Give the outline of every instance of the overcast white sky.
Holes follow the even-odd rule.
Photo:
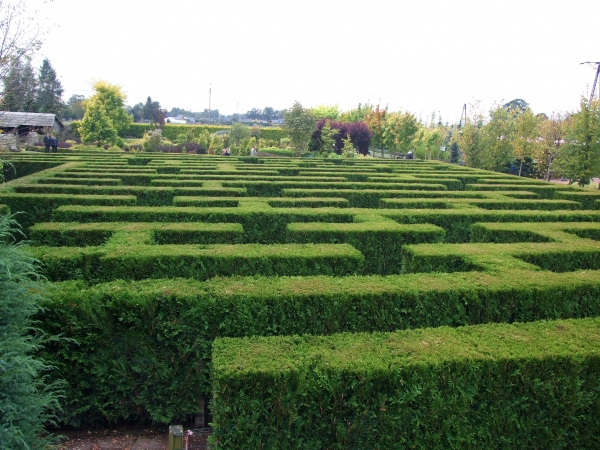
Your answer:
[[[47,56],[59,75],[65,90],[65,100],[75,93],[90,96],[92,79],[102,79],[122,86],[131,105],[144,101],[148,95],[168,109],[178,107],[199,111],[209,107],[209,87],[212,83],[212,108],[227,114],[268,106],[284,110],[297,100],[307,107],[338,104],[343,111],[365,102],[387,104],[391,110],[407,110],[425,118],[438,110],[445,121],[459,121],[462,105],[479,98],[485,105],[520,98],[528,101],[535,113],[576,109],[581,95],[588,95],[596,71],[579,63],[586,61],[600,61],[600,0],[506,0],[500,1],[466,0],[397,1],[280,0],[160,0],[56,0],[41,7],[52,26],[36,62]]]

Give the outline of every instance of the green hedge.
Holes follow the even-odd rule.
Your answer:
[[[118,281],[87,287],[81,282],[59,282],[49,291],[50,299],[44,306],[46,310],[38,316],[40,328],[50,335],[62,334],[66,339],[48,342],[42,354],[56,367],[51,376],[67,380],[64,422],[75,424],[84,421],[150,418],[159,422],[169,422],[197,412],[198,399],[211,395],[208,375],[212,342],[217,337],[263,336],[305,334],[324,335],[345,331],[366,332],[498,322],[524,322],[541,319],[574,318],[600,315],[600,271],[589,271],[578,274],[515,270],[498,273],[412,274],[397,276],[339,277],[217,278],[204,282],[180,279],[145,280],[137,282]]]
[[[274,276],[297,275],[304,276],[321,274],[340,276],[361,272],[364,256],[350,245],[275,244],[271,245],[244,244],[232,245],[219,244],[198,246],[188,245],[145,245],[138,232],[137,237],[127,233],[116,233],[103,247],[32,247],[31,253],[44,264],[43,273],[50,281],[81,279],[90,284],[105,282],[117,279],[139,280],[149,278],[185,277],[204,280],[218,276],[244,276],[255,275]]]
[[[278,208],[292,208],[303,207],[318,208],[329,207],[344,208],[349,207],[349,203],[347,199],[334,197],[328,198],[309,197],[307,198],[284,198],[268,199],[268,203],[271,207]]]
[[[76,177],[70,178],[62,177],[49,177],[45,178],[41,178],[37,181],[41,184],[55,184],[78,185],[86,185],[91,186],[95,185],[110,186],[116,186],[122,184],[122,180],[118,178],[94,178]]]
[[[188,187],[177,188],[164,186],[165,187],[143,186],[92,186],[80,185],[38,184],[24,185],[19,185],[14,188],[17,193],[24,194],[41,194],[45,193],[60,194],[67,194],[75,196],[101,197],[106,196],[110,197],[135,196],[137,205],[146,206],[171,206],[175,196],[213,196],[236,197],[245,196],[246,191],[242,188],[201,187],[202,185],[194,188]],[[104,204],[114,204],[105,200]]]
[[[538,211],[532,210],[506,211],[495,211],[473,208],[471,209],[400,209],[396,210],[388,209],[381,211],[382,215],[393,219],[401,223],[430,223],[444,228],[446,232],[445,242],[454,243],[460,243],[469,242],[472,224],[478,222],[514,222],[518,223],[529,222],[600,222],[600,213],[596,211]]]
[[[305,336],[216,340],[213,352],[213,441],[225,448],[259,448],[264,449],[291,448],[365,449],[370,448],[400,449],[409,448],[438,449],[461,448],[600,448],[600,334],[600,318],[523,324],[416,330],[384,334],[343,334],[326,337]]]
[[[555,199],[561,199],[570,200],[578,202],[582,204],[583,209],[597,209],[597,202],[600,198],[600,192],[596,191],[584,191],[578,192],[564,191],[560,191],[555,193]]]
[[[569,186],[553,184],[555,185],[540,185],[518,184],[470,184],[466,186],[466,190],[487,191],[505,191],[514,190],[518,191],[527,190],[538,194],[542,198],[550,199],[554,198],[555,193],[562,191],[576,191],[576,189]]]
[[[354,208],[379,208],[383,199],[397,197],[404,198],[410,190],[387,190],[365,189],[315,189],[283,188],[280,193],[285,197],[295,198],[330,197],[339,197],[347,199],[350,206]],[[426,191],[413,191],[419,194]]]
[[[116,232],[141,233],[151,233],[151,242],[157,244],[230,244],[241,243],[243,239],[243,227],[239,224],[199,223],[142,223],[110,222],[85,224],[58,222],[39,223],[30,228],[30,238],[33,244],[37,245],[58,246],[99,246],[105,244]]]
[[[404,245],[409,244],[441,242],[444,236],[444,230],[438,227],[430,225],[400,225],[392,221],[381,220],[376,217],[372,220],[361,223],[338,224],[324,223],[292,223],[287,226],[287,234],[289,242],[312,243],[347,243],[361,251],[365,258],[362,274],[387,274],[400,273],[402,260],[402,249]]]
[[[557,272],[561,272],[581,270],[595,270],[600,268],[600,246],[596,243],[591,243],[586,239],[582,239],[573,234],[559,231],[554,233],[547,233],[546,237],[551,237],[547,243],[524,242],[505,244],[491,243],[475,243],[458,245],[452,244],[440,244],[436,245],[424,244],[418,246],[410,245],[403,248],[402,270],[406,273],[433,272],[445,272],[477,270],[501,270],[501,268],[522,268],[532,270],[532,265],[537,266],[542,269]],[[542,229],[532,227],[532,231],[545,235]]]
[[[211,207],[235,207],[239,206],[239,198],[217,197],[205,197],[183,196],[177,196],[173,198],[173,205],[177,207],[184,207],[189,206],[198,207],[202,206]]]
[[[385,208],[393,209],[414,208],[425,209],[429,208],[434,209],[443,209],[456,208],[461,209],[473,206],[484,209],[493,210],[572,210],[581,208],[581,204],[577,202],[568,200],[541,200],[506,198],[493,198],[496,196],[490,195],[491,198],[480,199],[472,198],[457,198],[431,199],[413,198],[391,199],[382,199],[381,206]]]
[[[190,129],[192,129],[196,138],[200,136],[205,130],[211,134],[220,131],[229,129],[229,126],[215,125],[187,125],[165,124],[162,136],[170,140],[175,140],[178,135]],[[129,127],[121,131],[120,135],[123,137],[142,138],[145,132],[155,129],[155,125],[148,123],[131,123]],[[269,127],[267,128],[261,128],[261,138],[266,139],[272,139],[278,141],[285,136],[283,130],[277,127]],[[72,132],[75,136],[79,136],[79,128],[81,121],[73,121],[70,126]]]
[[[471,235],[470,233],[471,242],[482,243],[504,243],[527,242],[535,242],[539,243],[546,242],[552,242],[551,238],[542,235],[531,230],[517,229],[490,229],[490,224],[483,224],[475,223],[471,228]]]
[[[32,225],[39,222],[46,222],[52,220],[53,213],[55,209],[63,205],[135,205],[137,201],[135,196],[129,195],[89,195],[38,193],[0,193],[0,203],[5,204],[14,213],[20,212],[18,220],[21,225],[26,229]]]
[[[0,167],[2,170],[4,177],[4,181],[6,182],[48,169],[56,167],[64,163],[64,161],[19,161],[9,157],[5,165]]]
[[[198,222],[221,223],[241,223],[244,230],[244,243],[281,243],[285,242],[287,224],[295,222],[324,222],[345,223],[354,222],[354,212],[349,210],[334,208],[294,208],[266,209],[262,203],[254,206],[231,208],[195,207],[137,207],[117,208],[95,207],[91,208],[63,206],[58,208],[54,214],[54,220],[64,222],[116,222],[120,221],[133,222]]]
[[[443,190],[446,186],[439,184],[405,183],[380,183],[322,182],[314,181],[310,182],[298,180],[294,181],[281,182],[275,181],[237,181],[223,182],[223,187],[243,187],[247,189],[249,196],[266,197],[276,197],[285,195],[286,190],[290,189],[299,190],[314,190],[319,192],[310,196],[318,196],[322,190],[336,190],[337,193],[343,190],[376,190],[380,191],[409,189],[414,190]]]

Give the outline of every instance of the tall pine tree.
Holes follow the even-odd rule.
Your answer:
[[[42,113],[53,113],[60,117],[64,107],[62,100],[63,89],[60,81],[57,77],[56,72],[51,65],[50,61],[45,57],[39,71],[37,97],[37,112]]]
[[[14,64],[3,81],[4,87],[4,94],[2,100],[2,109],[6,111],[25,112],[35,112],[37,108],[36,101],[36,96],[37,82],[33,68],[29,59],[23,59]]]

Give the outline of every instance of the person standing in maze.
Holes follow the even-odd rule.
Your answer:
[[[58,139],[58,138],[54,132],[51,138],[52,151],[53,153],[57,153]]]
[[[45,153],[47,153],[50,151],[50,147],[53,143],[53,141],[52,137],[48,131],[45,136],[43,140],[43,141],[45,148]]]

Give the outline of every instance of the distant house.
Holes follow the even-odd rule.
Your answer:
[[[182,124],[195,123],[195,119],[193,118],[188,117],[180,115],[178,115],[174,117],[167,117],[165,121],[166,123],[175,124]]]
[[[16,112],[0,111],[0,149],[8,148],[12,150],[17,150],[22,145],[30,145],[39,144],[41,139],[41,135],[47,132],[55,131],[58,136],[62,136],[65,129],[64,125],[55,114]]]
[[[42,134],[48,131],[55,131],[58,136],[65,131],[65,127],[59,118],[54,114],[37,113],[15,112],[0,111],[0,128],[3,133],[12,133],[21,136],[27,135],[31,132]]]

